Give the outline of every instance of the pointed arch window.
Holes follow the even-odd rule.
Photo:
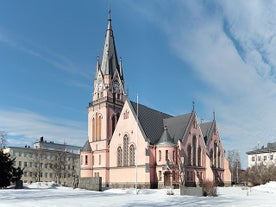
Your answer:
[[[96,139],[96,127],[95,118],[93,118],[92,121],[92,141],[95,141]]]
[[[197,159],[197,155],[196,157],[197,153],[196,151],[197,149],[197,141],[196,136],[193,136],[192,144],[193,152],[193,166],[196,166],[197,162],[196,164]]]
[[[212,163],[210,163],[212,167],[213,165],[213,149],[211,149],[210,152],[210,162]]]
[[[122,149],[123,148],[119,147],[117,149],[117,166],[122,166]]]
[[[202,160],[201,156],[202,158],[201,148],[199,145],[198,150],[198,166],[202,166],[201,160]]]
[[[92,118],[92,141],[96,141],[101,140],[102,124],[102,117],[101,115],[96,113],[95,115],[96,116]]]
[[[191,145],[188,145],[187,150],[187,156],[188,154],[187,159],[187,165],[190,166],[191,166]]]
[[[130,166],[134,166],[135,164],[135,148],[133,144],[131,146],[130,144],[129,153],[129,164]]]
[[[123,139],[123,165],[126,166],[128,165],[128,145],[129,139],[127,135],[125,135]]]

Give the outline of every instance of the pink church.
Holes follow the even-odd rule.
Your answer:
[[[109,16],[102,57],[97,61],[94,82],[94,90],[92,96],[92,101],[89,105],[88,112],[88,138],[81,152],[81,166],[80,177],[102,177],[102,182],[104,186],[116,187],[134,187],[137,183],[139,187],[148,188],[161,188],[168,186],[183,184],[187,186],[199,186],[205,181],[211,181],[219,185],[229,185],[231,181],[231,175],[220,137],[215,117],[213,117],[213,121],[199,124],[194,108],[187,114],[177,116],[173,116],[134,102],[128,99],[125,92],[122,60],[118,61],[111,21]]]

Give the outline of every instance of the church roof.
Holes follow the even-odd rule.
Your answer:
[[[164,127],[163,124],[163,119],[167,118],[172,117],[171,115],[149,108],[141,104],[138,104],[138,116],[139,122],[146,136],[149,140],[148,141],[152,144],[156,144],[159,140],[163,132]],[[137,103],[130,101],[131,104],[134,110],[134,113],[137,114]]]
[[[173,140],[168,132],[168,130],[166,126],[165,125],[163,133],[158,142],[157,145],[162,145],[169,146],[173,145],[174,147],[175,143],[174,140]]]
[[[82,149],[80,150],[83,152],[91,152],[92,151],[89,141],[87,140],[84,145]]]
[[[201,123],[200,126],[204,139],[206,145],[208,144],[211,137],[211,132],[213,131],[214,121],[211,122]]]
[[[164,125],[167,126],[169,134],[170,134],[175,143],[179,142],[177,141],[181,139],[182,139],[189,124],[191,118],[194,112],[186,114],[182,115],[180,115],[175,117],[171,117],[164,120]]]

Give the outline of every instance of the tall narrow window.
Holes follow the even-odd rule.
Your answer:
[[[220,163],[221,159],[220,161],[221,157],[219,149],[218,152],[218,164],[217,162],[218,165],[216,166],[220,168],[221,162]]]
[[[213,150],[211,148],[210,154],[210,158],[211,166],[213,166]]]
[[[85,155],[85,165],[88,165],[88,155]]]
[[[169,158],[168,154],[168,150],[166,150],[165,153],[166,153],[165,155],[165,159],[167,162]]]
[[[187,150],[187,155],[188,153],[187,160],[187,165],[190,166],[191,164],[191,145],[188,145]]]
[[[128,143],[129,139],[126,134],[123,139],[123,157],[124,155],[123,160],[123,165],[126,166],[128,165]]]
[[[123,148],[119,147],[117,149],[117,166],[122,166],[122,149]]]
[[[195,162],[197,161],[196,157],[197,153],[196,154],[197,146],[197,140],[195,136],[194,135],[192,142],[193,147],[192,145],[193,151],[193,166],[196,166],[197,163]]]
[[[135,164],[135,150],[134,145],[131,145],[129,149],[129,155],[130,159],[129,160],[130,163],[129,164],[130,166],[134,166]]]
[[[217,166],[217,153],[218,147],[217,149],[217,144],[215,141],[214,146],[214,152],[213,163],[216,168]]]
[[[96,127],[95,119],[94,117],[92,120],[92,141],[95,141],[96,139],[96,128],[95,125]]]
[[[159,150],[159,163],[161,161],[162,157],[161,150]]]
[[[201,161],[201,155],[202,157],[201,152],[201,148],[199,145],[198,150],[198,166],[202,166]]]
[[[97,140],[101,140],[101,134],[102,122],[102,118],[103,117],[99,116],[97,118]]]

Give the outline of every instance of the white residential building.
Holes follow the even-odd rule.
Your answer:
[[[247,152],[248,158],[248,167],[251,167],[257,165],[263,164],[267,166],[276,164],[276,142],[272,143],[268,143],[266,148],[263,146],[262,148]]]

